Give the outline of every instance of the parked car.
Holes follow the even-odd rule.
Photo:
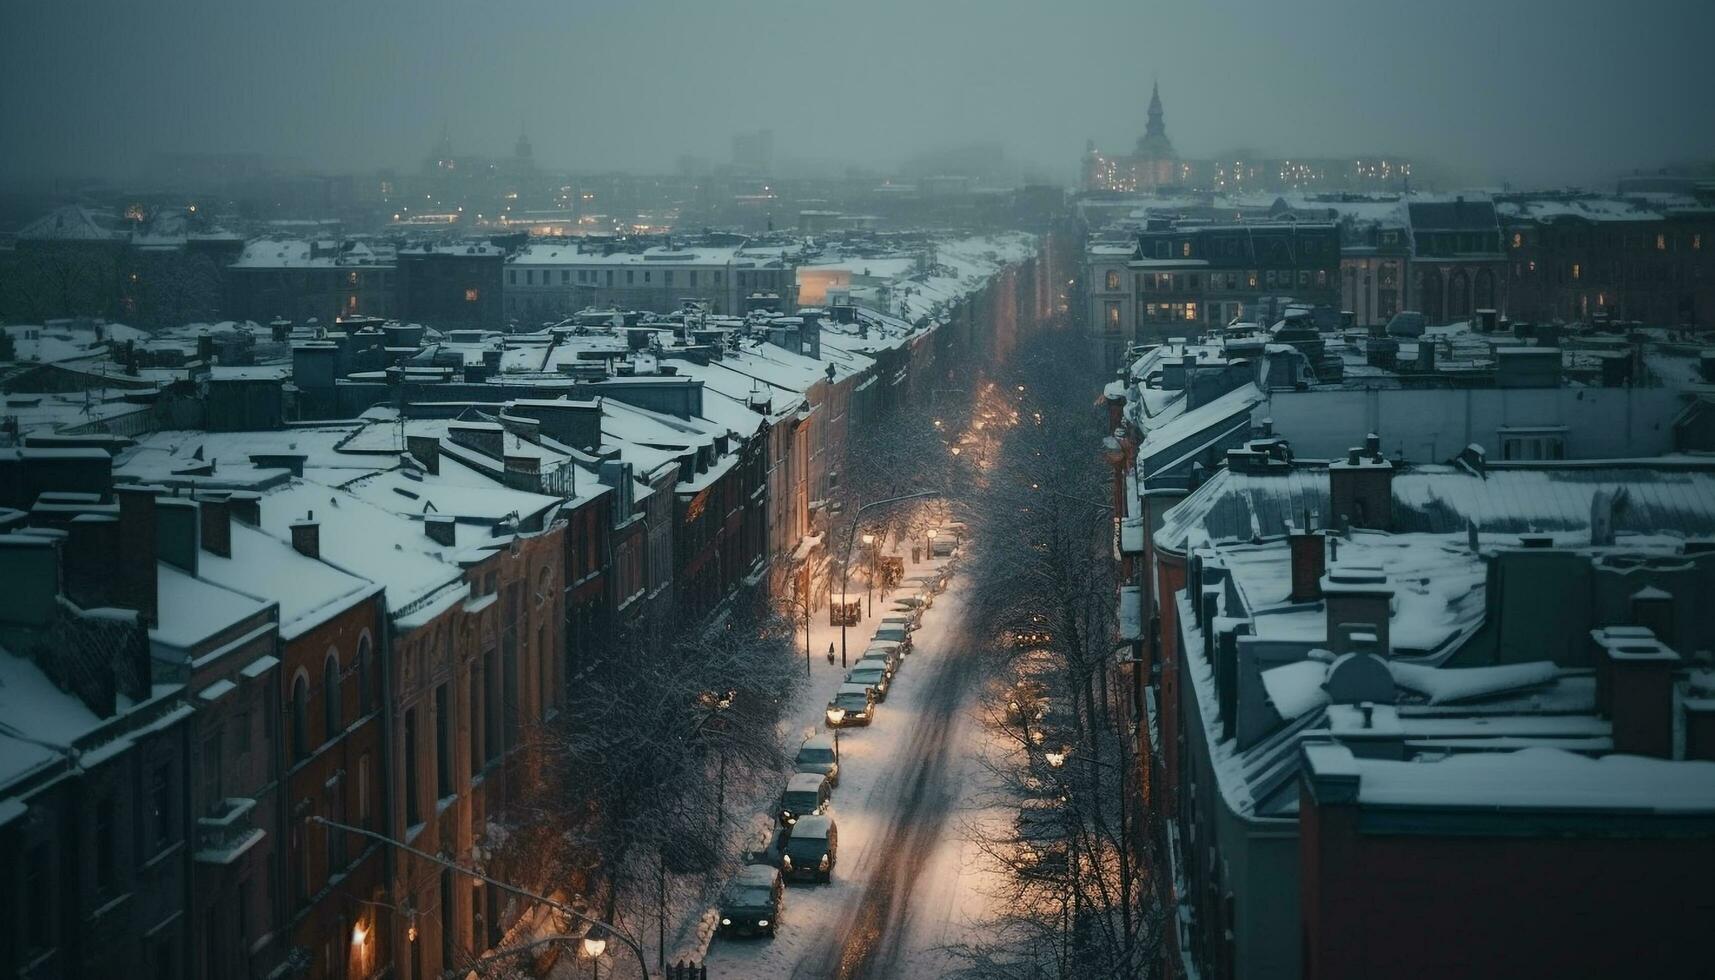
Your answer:
[[[725,937],[766,935],[771,938],[776,934],[783,909],[784,889],[783,879],[776,868],[763,864],[751,864],[743,868],[727,886],[720,900],[720,934]]]
[[[826,776],[831,786],[837,786],[840,775],[838,741],[834,736],[826,734],[811,735],[802,744],[795,760],[795,771],[801,773],[815,773]]]
[[[831,881],[831,873],[837,861],[837,826],[832,814],[805,815],[796,822],[786,843],[781,862],[783,877],[789,881],[803,880],[825,883]]]
[[[897,626],[909,631],[914,631],[920,627],[920,618],[906,613],[885,614],[879,622],[881,627]]]
[[[877,629],[872,642],[892,642],[900,645],[902,655],[908,655],[911,651],[911,630],[903,625],[882,623]]]
[[[933,604],[928,597],[918,591],[913,591],[907,594],[896,597],[892,600],[893,605],[917,609],[925,609]]]
[[[904,650],[903,645],[890,641],[872,641],[862,655],[863,659],[880,658],[886,661],[891,671],[897,673]]]
[[[1018,850],[1016,860],[1019,871],[1026,876],[1046,880],[1058,880],[1066,874],[1068,867],[1068,838],[1064,803],[1059,798],[1031,798],[1022,801],[1016,820]]]
[[[883,618],[894,617],[902,617],[908,620],[915,626],[921,623],[923,611],[923,607],[896,603],[883,611]]]
[[[781,825],[790,828],[803,816],[824,812],[830,800],[831,788],[826,776],[816,773],[795,773],[788,778],[786,787],[782,794],[777,812]]]
[[[847,671],[844,681],[848,684],[862,684],[872,689],[876,702],[880,703],[886,700],[891,681],[891,674],[881,660],[863,659]]]
[[[830,728],[858,726],[868,726],[873,720],[875,706],[871,689],[862,684],[842,684],[825,710],[825,721]]]
[[[860,659],[853,665],[854,667],[867,664],[885,669],[890,679],[896,675],[900,661],[895,657],[890,660],[887,651],[876,649],[868,649]]]

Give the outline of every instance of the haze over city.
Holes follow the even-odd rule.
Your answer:
[[[445,126],[460,153],[498,152],[526,131],[549,167],[669,173],[682,155],[723,161],[730,132],[773,127],[785,168],[801,172],[890,171],[915,155],[976,143],[998,143],[1024,172],[1058,180],[1070,176],[1063,147],[1129,143],[1151,80],[1159,80],[1181,152],[1208,157],[1243,147],[1275,157],[1380,152],[1431,160],[1478,184],[1598,183],[1621,173],[1691,160],[1715,149],[1715,100],[1709,99],[1702,40],[1715,31],[1715,7],[1685,0],[1484,3],[1470,0],[1421,5],[1314,0],[1289,6],[1232,0],[1196,3],[863,0],[846,4],[782,2],[519,2],[493,6],[457,2],[103,2],[9,3],[0,48],[1,176],[132,176],[158,151],[248,152],[323,173],[413,166]]]
[[[1497,980],[1715,977],[1708,939],[1715,850],[1715,116],[1711,0],[1349,0],[413,0],[0,0],[0,980]]]

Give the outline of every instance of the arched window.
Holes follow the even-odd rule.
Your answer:
[[[323,681],[324,691],[324,736],[330,739],[336,736],[342,728],[340,689],[340,671],[337,651],[330,650],[324,663]]]
[[[291,711],[292,721],[292,743],[294,760],[302,760],[308,756],[308,679],[301,670],[293,682]]]
[[[1475,309],[1495,309],[1495,278],[1490,269],[1479,269],[1474,280],[1474,295]]]
[[[1424,315],[1428,323],[1438,325],[1444,322],[1445,314],[1443,280],[1440,271],[1432,268],[1421,272],[1418,282],[1418,308]]]
[[[359,695],[359,714],[366,714],[374,710],[375,681],[373,677],[372,646],[370,636],[366,633],[360,637],[358,648],[357,663]]]
[[[1120,290],[1120,273],[1116,270],[1108,270],[1106,273],[1106,291],[1112,292]]]
[[[1470,312],[1470,291],[1469,280],[1464,270],[1458,269],[1453,272],[1448,280],[1448,318],[1466,318]]]

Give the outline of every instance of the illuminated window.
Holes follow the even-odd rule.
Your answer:
[[[1522,247],[1522,233],[1516,232],[1512,236],[1512,248],[1517,249]]]
[[[1581,279],[1581,264],[1577,263],[1573,263],[1571,270],[1571,278],[1575,280]]]
[[[1119,304],[1114,302],[1110,302],[1106,304],[1105,313],[1105,322],[1108,332],[1116,332],[1120,329],[1121,313]]]
[[[1691,241],[1692,247],[1695,250],[1700,250],[1701,246],[1701,234],[1693,234]]]
[[[479,290],[473,286],[465,289],[465,301],[469,303],[477,302],[479,298]]]
[[[1189,240],[1183,242],[1181,247],[1182,251],[1182,257],[1190,257],[1192,252],[1192,246]]]
[[[1527,267],[1528,271],[1532,273],[1536,272],[1536,263],[1533,259],[1532,261],[1528,262]]]
[[[1658,251],[1665,251],[1667,246],[1666,243],[1666,237],[1663,233],[1656,236],[1656,244],[1655,246]]]
[[[1120,273],[1116,270],[1108,270],[1106,274],[1106,291],[1118,291],[1120,288]]]
[[[1185,304],[1184,311],[1184,319],[1189,320],[1197,320],[1198,304],[1193,302]]]

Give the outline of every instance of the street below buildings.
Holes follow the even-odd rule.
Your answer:
[[[970,923],[984,916],[987,901],[978,854],[966,831],[972,823],[994,817],[980,808],[985,775],[977,759],[985,730],[974,711],[989,652],[967,626],[962,591],[968,580],[956,575],[914,636],[915,652],[906,659],[872,726],[841,733],[841,781],[833,796],[840,846],[833,881],[826,885],[794,885],[788,889],[778,937],[770,940],[714,940],[706,958],[710,978],[923,978],[944,976],[950,966],[942,947],[966,939]],[[818,708],[823,701],[818,682],[808,695]]]

